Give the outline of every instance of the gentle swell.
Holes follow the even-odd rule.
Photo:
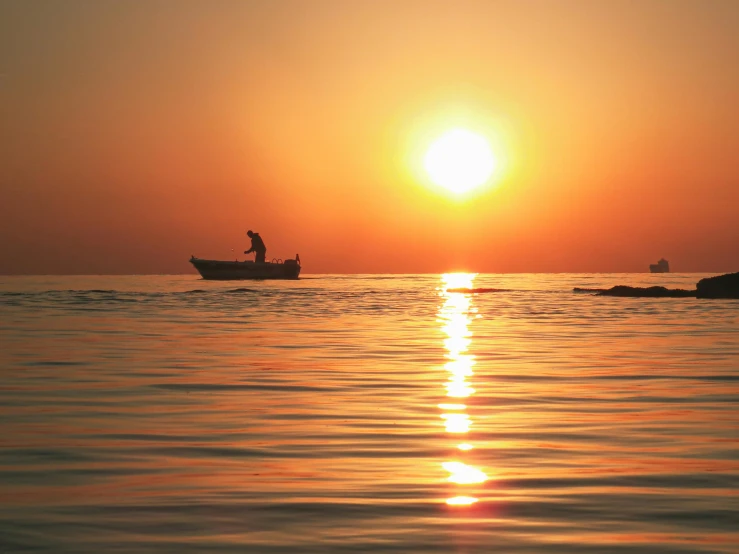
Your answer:
[[[290,282],[228,283],[202,281],[196,276],[27,278],[0,279],[0,552],[229,552],[289,553],[391,552],[402,553],[736,553],[739,542],[739,303],[681,299],[613,300],[587,294],[619,284],[689,288],[702,276],[690,275],[477,275],[468,288],[447,290],[441,276],[317,276]],[[472,506],[446,504],[462,496],[478,499]]]

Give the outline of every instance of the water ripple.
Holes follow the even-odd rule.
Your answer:
[[[217,283],[189,276],[0,278],[0,401],[3,429],[0,441],[0,552],[439,552],[723,554],[738,552],[739,534],[739,302],[681,299],[615,299],[571,292],[623,284],[690,289],[702,275],[559,275],[308,276],[292,282]]]

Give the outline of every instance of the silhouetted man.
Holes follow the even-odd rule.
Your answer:
[[[255,251],[255,262],[265,262],[266,247],[260,235],[249,230],[247,233],[251,240],[251,248],[243,253],[248,254]]]

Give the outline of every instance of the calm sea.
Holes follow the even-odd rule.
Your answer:
[[[452,275],[405,276],[311,275],[294,282],[206,282],[194,276],[69,277],[0,277],[0,552],[159,552],[642,553],[739,553],[739,300],[607,298],[572,292],[573,287],[659,284],[690,289],[702,275],[668,274]],[[472,295],[445,291],[456,286],[493,288],[499,291]]]

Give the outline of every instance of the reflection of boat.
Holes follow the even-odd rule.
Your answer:
[[[301,268],[298,255],[295,259],[288,259],[283,262],[279,260],[270,262],[238,261],[221,261],[200,259],[192,256],[190,261],[204,279],[213,280],[236,280],[259,279],[297,279]]]
[[[669,265],[668,261],[663,258],[658,261],[658,264],[650,264],[650,273],[670,273]]]

